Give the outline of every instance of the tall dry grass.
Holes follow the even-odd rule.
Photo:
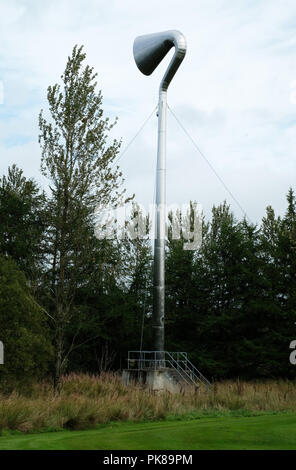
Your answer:
[[[48,383],[36,384],[28,397],[15,392],[8,395],[0,395],[0,429],[15,430],[26,432],[65,429],[88,429],[100,424],[106,424],[112,421],[150,421],[191,415],[215,413],[221,414],[238,411],[243,413],[296,411],[296,383],[287,381],[268,381],[264,383],[251,383],[236,381],[223,382],[214,384],[210,392],[196,391],[189,389],[180,394],[172,394],[166,393],[154,394],[136,385],[123,386],[119,375],[109,373],[96,376],[81,374],[73,374],[63,377],[61,392],[57,397]]]

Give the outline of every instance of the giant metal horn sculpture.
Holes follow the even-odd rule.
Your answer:
[[[148,75],[152,73],[172,47],[175,47],[175,52],[162,79],[159,90],[158,119],[158,143],[157,164],[156,187],[156,216],[154,256],[153,311],[154,346],[154,350],[158,352],[158,363],[160,367],[164,358],[164,327],[165,305],[165,239],[166,205],[165,175],[166,167],[166,120],[167,98],[167,90],[170,83],[185,56],[186,50],[186,41],[183,35],[179,31],[173,30],[163,32],[140,36],[135,39],[133,48],[134,58],[138,68],[143,74]]]

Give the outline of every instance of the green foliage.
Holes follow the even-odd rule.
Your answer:
[[[296,316],[295,307],[295,265],[295,200],[292,190],[288,196],[288,211],[283,219],[276,219],[273,211],[269,206],[261,227],[257,227],[244,220],[240,222],[235,220],[229,208],[225,203],[213,209],[211,222],[203,227],[203,241],[201,249],[193,255],[183,250],[183,240],[169,240],[167,255],[167,349],[188,351],[192,360],[208,377],[277,377],[282,376],[293,377],[293,367],[289,362],[289,344],[294,338]]]
[[[4,365],[0,365],[0,386],[4,389],[8,386],[15,385],[19,386],[42,377],[47,373],[52,351],[45,315],[41,308],[33,298],[24,275],[12,260],[0,256],[0,337],[4,345],[4,355],[5,361]]]
[[[42,262],[42,244],[45,228],[44,212],[45,196],[40,191],[36,183],[31,179],[26,179],[23,175],[23,171],[16,167],[16,165],[12,165],[8,170],[8,176],[4,175],[0,181],[0,252],[14,259],[20,268],[32,282],[36,281],[39,276]]]
[[[73,352],[71,362],[75,370],[95,371],[125,367],[128,349],[139,349],[141,345],[141,337],[143,332],[143,344],[149,348],[151,341],[151,330],[150,326],[151,300],[152,261],[151,244],[147,234],[143,239],[126,237],[118,240],[98,240],[96,250],[96,261],[93,265],[93,270],[88,283],[78,289],[77,303],[84,312],[83,319],[78,337],[78,343],[83,343],[81,347]],[[134,204],[130,220],[126,221],[127,227],[136,216],[148,230],[149,220],[140,213],[138,206]],[[88,338],[95,338],[91,341],[87,341]]]
[[[51,119],[49,123],[44,117],[43,111],[40,112],[39,121],[40,132],[39,139],[42,150],[42,173],[51,179],[53,193],[60,203],[59,207],[60,211],[68,204],[82,204],[93,209],[95,204],[107,204],[118,203],[118,200],[125,191],[115,191],[120,187],[122,182],[121,178],[122,174],[118,171],[118,167],[112,168],[110,164],[114,161],[120,147],[120,142],[115,139],[111,144],[107,146],[107,137],[116,122],[110,123],[108,118],[103,119],[102,98],[102,91],[96,92],[97,83],[95,80],[97,75],[89,65],[84,66],[85,54],[82,47],[75,46],[67,62],[65,70],[62,76],[63,87],[57,84],[48,87],[47,95]]]

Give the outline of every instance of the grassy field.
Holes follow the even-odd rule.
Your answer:
[[[168,421],[148,423],[123,423],[109,424],[98,429],[85,431],[68,431],[34,434],[21,434],[11,435],[4,433],[0,438],[0,450],[26,450],[30,449],[39,450],[128,450],[161,450],[238,449],[259,449],[268,450],[275,449],[296,450],[296,414],[283,414],[267,415],[248,417],[223,417],[203,418],[187,421]]]
[[[0,433],[4,430],[19,431],[27,433],[68,430],[86,430],[93,429],[111,422],[151,422],[165,420],[171,420],[211,416],[215,417],[224,416],[244,416],[261,415],[265,413],[296,413],[296,382],[286,381],[271,381],[250,383],[238,381],[215,383],[210,392],[189,389],[179,394],[162,393],[158,394],[152,393],[136,385],[123,386],[120,375],[112,374],[103,374],[99,376],[92,376],[79,374],[63,377],[62,388],[59,395],[54,394],[50,383],[37,384],[30,389],[0,395]]]

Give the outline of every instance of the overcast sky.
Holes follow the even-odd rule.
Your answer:
[[[59,81],[67,59],[75,44],[84,45],[88,63],[98,72],[98,87],[102,90],[105,115],[111,118],[118,116],[119,121],[111,136],[123,139],[122,150],[127,146],[157,104],[159,84],[171,55],[148,77],[141,74],[134,63],[132,52],[134,38],[139,35],[178,28],[185,36],[188,46],[187,54],[168,90],[168,103],[253,222],[260,221],[267,205],[271,204],[279,215],[284,213],[286,206],[285,196],[290,185],[295,188],[296,150],[296,0],[177,0],[103,0],[0,0],[0,80],[3,85],[3,102],[0,106],[0,174],[6,173],[9,165],[15,163],[23,169],[27,177],[33,177],[42,185],[47,184],[40,174],[40,150],[38,142],[38,115],[41,108],[46,109],[46,87]],[[237,218],[243,214],[171,115],[168,115],[167,182],[167,198],[169,203],[180,204],[195,200],[201,204],[208,216],[213,205],[228,200]],[[153,201],[153,194],[156,159],[157,120],[154,115],[120,160],[129,193],[135,193],[137,201],[146,205]]]

